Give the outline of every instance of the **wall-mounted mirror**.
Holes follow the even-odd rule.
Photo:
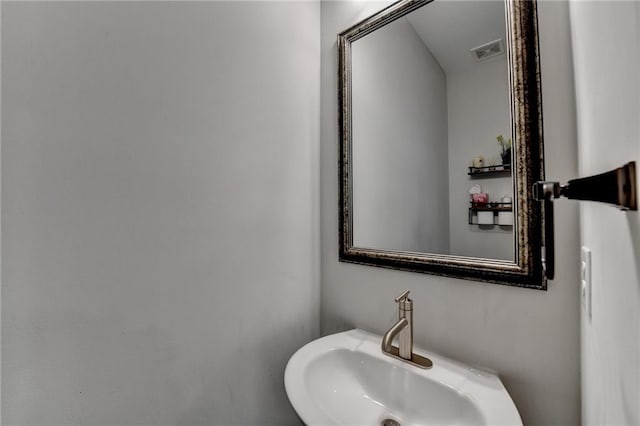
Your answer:
[[[401,0],[338,35],[341,162],[340,260],[349,262],[536,288],[546,288],[541,265],[541,215],[531,193],[532,183],[543,177],[542,150],[542,116],[538,51],[536,5],[534,1]]]

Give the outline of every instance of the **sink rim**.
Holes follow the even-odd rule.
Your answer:
[[[327,416],[314,402],[305,383],[305,369],[315,360],[323,355],[338,349],[345,349],[354,352],[360,352],[383,361],[391,366],[398,367],[446,387],[452,388],[470,399],[483,417],[486,425],[522,425],[521,418],[513,401],[497,375],[471,367],[417,347],[415,351],[432,359],[434,365],[432,369],[423,370],[383,354],[380,348],[381,336],[358,329],[353,329],[320,338],[305,345],[296,351],[287,364],[285,371],[285,389],[290,402],[297,414],[305,424],[310,425],[334,423],[334,420]]]

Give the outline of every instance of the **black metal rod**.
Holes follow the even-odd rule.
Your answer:
[[[602,202],[615,205],[624,210],[637,210],[637,203],[635,162],[632,161],[619,168],[598,175],[570,180],[566,185],[561,185],[557,182],[545,181],[536,182],[533,186],[533,198],[543,202],[544,238],[544,251],[542,261],[545,272],[545,276],[549,279],[553,279],[555,271],[554,225],[553,199],[563,196],[571,199]]]
[[[560,195],[572,199],[603,202],[615,205],[623,209],[632,210],[637,210],[637,205],[635,173],[635,162],[630,162],[623,166],[605,173],[587,177],[570,180],[567,184],[562,187]]]
[[[547,279],[553,279],[555,274],[555,258],[554,235],[554,211],[553,202],[550,198],[543,201],[544,213],[544,251],[542,261],[545,275]]]

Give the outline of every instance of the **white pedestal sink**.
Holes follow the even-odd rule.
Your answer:
[[[290,402],[304,423],[310,426],[329,425],[522,425],[518,411],[500,380],[496,375],[475,369],[417,348],[415,352],[429,357],[433,362],[433,368],[423,370],[383,354],[380,347],[382,337],[357,329],[315,340],[298,350],[289,360],[285,373],[285,386]]]

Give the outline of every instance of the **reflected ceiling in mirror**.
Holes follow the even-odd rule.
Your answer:
[[[341,184],[341,231],[340,260],[510,284],[544,288],[536,251],[541,247],[537,206],[529,200],[530,182],[542,174],[541,151],[541,122],[535,2],[434,0],[430,1],[400,1],[338,35],[340,64]]]

